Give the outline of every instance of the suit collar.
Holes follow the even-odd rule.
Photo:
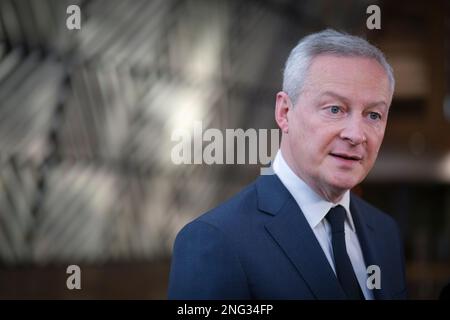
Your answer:
[[[383,270],[388,270],[384,267],[386,262],[380,259],[382,256],[376,246],[376,242],[377,230],[375,221],[373,219],[373,215],[370,214],[368,209],[358,197],[352,196],[351,198],[350,207],[354,221],[357,234],[363,254],[366,266],[375,265],[379,266],[381,271],[381,289],[373,289],[374,298],[377,300],[390,299],[388,284],[390,284],[383,280]]]
[[[345,299],[345,295],[337,280],[335,275],[312,230],[296,202],[289,192],[284,186],[276,175],[262,176],[257,182],[258,204],[258,208],[262,211],[275,216],[272,220],[265,225],[266,229],[272,237],[278,244],[294,265],[317,299]]]
[[[342,205],[345,209],[347,216],[346,222],[347,222],[352,231],[355,231],[354,223],[350,213],[350,209],[349,205],[350,201],[350,191],[346,191],[339,202],[335,203],[326,200],[315,191],[300,177],[293,171],[284,158],[281,150],[278,151],[273,162],[273,170],[277,176],[296,201],[312,229],[314,229],[324,218],[332,207],[338,205]]]
[[[276,175],[268,175],[259,177],[256,183],[258,209],[275,217],[265,225],[266,229],[292,262],[312,291],[318,299],[345,299],[345,295],[337,280],[335,275],[324,254],[322,249],[301,210],[294,199]],[[384,261],[379,260],[381,256],[375,244],[376,224],[368,209],[359,198],[351,194],[350,201],[350,208],[366,265],[378,265],[383,270]],[[373,291],[375,299],[389,299],[387,284],[382,281],[381,288]]]
[[[284,204],[291,196],[288,190],[284,186],[280,180],[276,175],[265,175],[259,177],[256,182],[257,199],[258,203],[258,209],[262,211],[271,215],[276,215]]]

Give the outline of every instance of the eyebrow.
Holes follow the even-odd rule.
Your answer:
[[[320,98],[324,96],[330,96],[334,98],[336,98],[346,103],[346,104],[350,104],[350,102],[347,98],[336,93],[332,91],[324,91],[320,96]],[[381,100],[379,101],[373,102],[368,104],[366,107],[374,107],[379,106],[377,105],[384,106],[387,110],[388,108],[388,107],[385,101]]]

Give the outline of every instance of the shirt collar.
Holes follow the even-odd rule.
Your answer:
[[[331,208],[341,204],[345,209],[347,218],[346,220],[352,231],[355,231],[354,223],[350,211],[350,190],[346,191],[341,199],[338,203],[333,203],[326,200],[319,196],[315,191],[293,172],[282,156],[281,150],[279,149],[273,163],[273,170],[294,198],[302,211],[311,228],[315,228],[323,219]]]

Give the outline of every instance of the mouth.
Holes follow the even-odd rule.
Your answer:
[[[337,158],[350,161],[360,161],[362,160],[362,156],[355,154],[337,153],[330,153],[330,155],[336,158]]]

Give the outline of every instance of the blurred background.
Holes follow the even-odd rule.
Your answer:
[[[197,164],[175,165],[171,160],[172,134],[176,128],[191,129],[195,121],[201,121],[204,128],[276,129],[273,117],[276,92],[280,90],[283,64],[289,52],[303,35],[329,27],[366,37],[384,51],[395,71],[397,84],[384,143],[376,165],[369,176],[355,191],[374,204],[389,213],[399,222],[405,246],[409,296],[414,299],[435,299],[444,285],[450,280],[450,1],[278,0],[245,1],[231,0],[88,0],[84,1],[38,0],[0,0],[0,298],[45,298],[68,299],[78,298],[165,299],[172,246],[176,234],[187,222],[231,196],[260,174],[260,165],[215,165]],[[68,290],[66,269],[71,263],[81,266],[81,290]],[[81,10],[81,30],[69,30],[66,26],[67,6],[77,4]],[[375,3],[381,8],[381,30],[368,30],[366,7]]]

